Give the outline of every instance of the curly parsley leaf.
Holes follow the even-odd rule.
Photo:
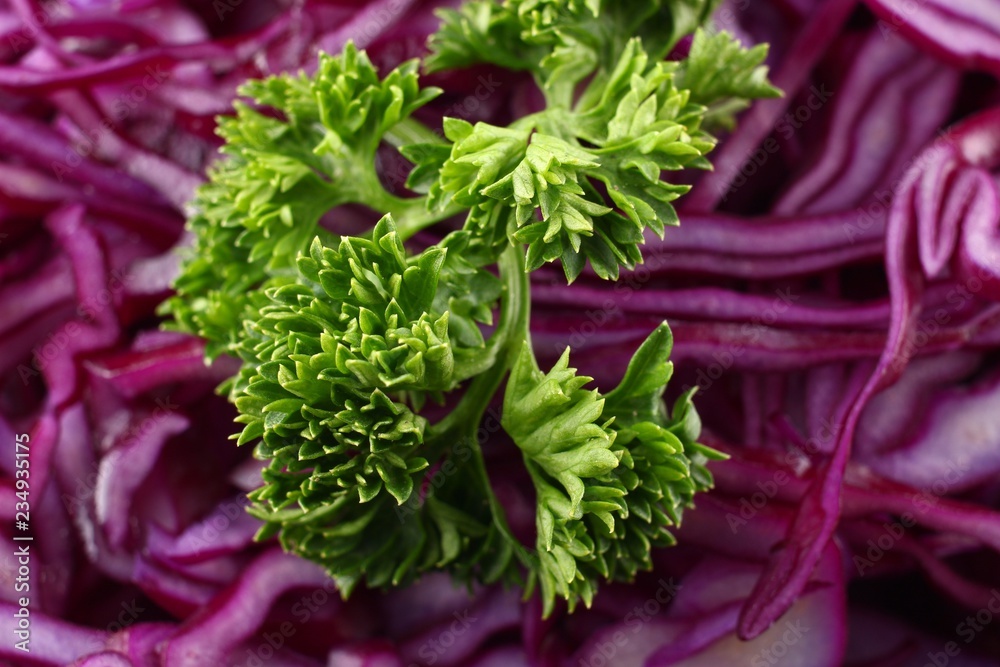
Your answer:
[[[503,224],[510,243],[527,245],[527,269],[532,271],[547,262],[561,259],[568,281],[573,282],[588,260],[600,278],[616,279],[621,268],[633,268],[642,259],[639,250],[646,228],[661,236],[665,226],[679,224],[671,203],[690,188],[662,180],[663,171],[710,167],[704,156],[715,146],[715,140],[699,128],[705,107],[690,102],[690,92],[674,87],[675,63],[651,62],[638,40],[630,40],[606,83],[595,93],[588,87],[577,110],[537,114],[507,128],[447,119],[444,132],[453,143],[449,157],[441,164],[438,180],[430,187],[429,206],[441,207],[451,200],[473,209],[465,227],[496,239],[496,226]]]
[[[684,508],[692,506],[694,493],[712,488],[712,478],[705,465],[708,460],[725,457],[695,442],[701,429],[688,394],[681,396],[671,415],[663,404],[663,393],[673,371],[669,359],[672,338],[668,325],[663,322],[636,351],[619,386],[607,395],[582,389],[592,378],[578,375],[568,364],[568,349],[548,373],[540,372],[527,344],[513,366],[504,401],[503,426],[521,450],[536,491],[537,576],[546,615],[551,611],[557,598],[566,599],[571,610],[579,600],[589,606],[600,580],[631,580],[637,572],[652,568],[651,548],[675,544],[669,528],[679,526]]]
[[[267,522],[261,535],[278,533],[286,548],[322,563],[337,578],[349,582],[363,578],[371,585],[398,584],[424,569],[450,563],[477,538],[491,539],[489,526],[446,502],[445,494],[436,495],[433,502],[411,502],[431,461],[442,462],[440,446],[430,444],[428,421],[417,413],[427,396],[439,397],[479,371],[486,344],[479,335],[466,340],[477,319],[487,319],[499,290],[496,279],[459,256],[450,261],[447,243],[409,257],[389,215],[376,225],[371,239],[344,236],[336,248],[325,247],[317,237],[297,262],[297,281],[267,290],[271,304],[261,308],[259,320],[248,325],[239,395],[235,401],[244,428],[238,444],[256,441],[255,456],[270,463],[264,473],[264,486],[253,493],[253,513]],[[435,303],[451,304],[463,298],[469,302],[468,314],[435,311]],[[404,547],[411,556],[391,568]],[[465,321],[453,330],[450,323]]]
[[[266,302],[261,290],[288,283],[287,275],[300,251],[304,251],[317,233],[329,241],[334,237],[319,226],[320,219],[330,208],[354,202],[403,218],[424,215],[424,201],[400,199],[382,186],[375,165],[375,152],[393,128],[440,93],[438,88],[419,88],[416,60],[405,63],[381,78],[365,53],[349,43],[340,56],[321,55],[316,76],[286,74],[244,83],[239,92],[256,104],[235,103],[236,116],[220,118],[218,133],[227,141],[222,150],[225,156],[211,169],[209,182],[197,191],[189,226],[194,239],[175,284],[177,296],[167,301],[164,311],[173,315],[178,327],[206,338],[208,357],[237,350],[244,335],[242,321],[255,321]]]
[[[685,36],[707,21],[718,0],[631,0],[627,2],[604,0],[507,0],[501,3],[490,0],[473,0],[456,9],[441,9],[442,27],[430,40],[431,55],[426,64],[430,71],[468,66],[477,63],[491,63],[512,70],[526,70],[533,73],[552,104],[570,106],[574,87],[592,75],[597,81],[613,68],[625,44],[636,35],[647,42],[655,59],[661,59]]]
[[[615,437],[607,420],[601,421],[604,400],[595,392],[580,389],[593,378],[576,375],[576,370],[568,367],[568,349],[547,375],[539,370],[529,347],[525,345],[512,369],[504,400],[502,425],[522,452],[536,491],[536,513],[538,576],[546,615],[550,612],[556,597],[566,598],[573,606],[581,597],[588,606],[597,587],[585,568],[594,555],[594,545],[583,521],[585,515],[614,526],[613,513],[625,509],[619,502],[624,493],[604,483],[620,462],[612,447]]]
[[[724,31],[714,35],[700,29],[695,34],[688,57],[680,64],[677,76],[677,86],[691,91],[691,100],[708,108],[705,120],[706,125],[729,128],[733,127],[737,113],[747,107],[753,99],[780,97],[782,93],[767,80],[768,68],[762,64],[767,57],[768,46],[762,43],[746,50],[735,37]]]
[[[683,509],[692,506],[694,494],[712,488],[712,477],[706,466],[708,461],[723,459],[723,455],[696,442],[701,430],[700,421],[691,401],[693,390],[681,395],[669,413],[662,398],[672,374],[672,365],[669,361],[673,337],[665,321],[644,342],[635,353],[620,384],[605,396],[605,414],[614,417],[613,427],[617,434],[616,443],[624,449],[622,465],[614,472],[628,493],[628,512],[616,528],[615,557],[607,560],[624,577],[631,578],[639,569],[650,569],[649,546],[671,546],[675,541],[668,529],[680,525]]]

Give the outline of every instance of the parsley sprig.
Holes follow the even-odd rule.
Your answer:
[[[277,536],[286,549],[324,565],[346,596],[359,583],[372,587],[406,584],[428,571],[444,570],[466,583],[503,581],[539,591],[547,615],[559,599],[589,605],[601,580],[628,580],[651,565],[650,548],[671,545],[684,508],[713,483],[706,464],[722,455],[696,442],[701,426],[688,391],[669,410],[662,397],[672,372],[670,329],[664,321],[637,350],[618,387],[604,395],[570,365],[570,349],[545,372],[531,348],[529,272],[559,260],[570,283],[589,265],[598,277],[611,280],[642,261],[642,239],[679,222],[671,203],[689,188],[664,179],[672,171],[709,168],[715,130],[733,125],[736,112],[756,98],[779,94],[766,80],[765,45],[746,49],[731,36],[706,29],[715,0],[475,0],[445,11],[423,66],[440,71],[484,62],[531,73],[546,98],[546,108],[503,127],[446,118],[440,137],[412,117],[442,91],[419,85],[419,61],[410,61],[381,77],[364,52],[349,44],[339,56],[322,54],[315,76],[286,74],[244,84],[233,116],[219,119],[224,153],[192,204],[191,235],[174,296],[164,308],[177,328],[206,338],[208,358],[230,353],[242,360],[241,372],[222,387],[236,405],[243,430],[233,437],[267,464],[250,512],[263,521],[260,538]],[[536,497],[536,540],[531,546],[516,540],[493,490],[476,429],[504,380],[501,424],[524,460]],[[412,163],[409,198],[390,193],[380,180],[375,153],[389,144]],[[384,216],[361,235],[337,234],[336,207],[358,203]],[[418,230],[461,215],[462,227],[417,254],[405,243]],[[688,35],[693,33],[685,59],[664,60]]]

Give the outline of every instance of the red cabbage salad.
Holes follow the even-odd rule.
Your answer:
[[[0,665],[104,667],[663,667],[672,666],[899,667],[1000,665],[1000,182],[1000,4],[992,0],[357,0],[55,0],[0,0],[0,508],[6,541],[0,560]]]

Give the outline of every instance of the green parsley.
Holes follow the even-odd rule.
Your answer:
[[[650,549],[674,543],[671,533],[696,493],[713,485],[706,463],[722,456],[697,442],[701,426],[689,391],[668,410],[662,396],[672,373],[670,329],[662,323],[637,350],[619,386],[604,395],[570,366],[569,349],[550,370],[541,369],[531,348],[529,272],[559,260],[569,283],[589,265],[598,277],[611,280],[640,263],[644,235],[679,223],[671,203],[689,188],[663,179],[671,171],[711,168],[706,156],[717,142],[710,132],[733,125],[735,113],[754,99],[779,94],[766,79],[765,45],[746,50],[731,35],[708,28],[715,0],[475,0],[445,11],[423,66],[433,72],[484,63],[531,73],[544,95],[547,107],[505,127],[445,118],[442,138],[411,117],[442,91],[420,86],[418,61],[409,61],[384,76],[351,43],[337,56],[322,54],[315,76],[285,74],[244,84],[233,116],[219,119],[224,154],[197,195],[189,225],[194,239],[165,310],[177,328],[206,338],[208,358],[230,353],[243,361],[239,374],[222,386],[239,411],[238,445],[250,444],[266,466],[263,486],[251,493],[252,513],[264,522],[258,538],[277,536],[284,548],[324,565],[346,596],[356,585],[404,585],[429,571],[445,571],[465,583],[501,581],[540,591],[546,615],[559,599],[589,605],[601,580],[628,580],[651,566]],[[520,452],[536,493],[536,544],[523,546],[512,534],[492,487],[475,431],[505,378],[501,424]],[[318,224],[327,211],[345,204],[361,204],[384,216],[366,235],[337,235]],[[388,143],[414,164],[406,184],[417,196],[399,197],[382,186],[375,152]],[[465,223],[432,247],[415,254],[404,244],[415,232],[458,215]],[[422,491],[434,470],[450,471],[431,496]],[[693,32],[686,59],[663,59]],[[429,406],[451,406],[446,416],[431,422]]]

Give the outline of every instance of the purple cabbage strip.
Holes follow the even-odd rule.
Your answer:
[[[918,251],[919,219],[930,213],[921,204],[918,187],[927,176],[922,164],[912,166],[893,202],[887,228],[886,265],[893,308],[888,340],[877,366],[844,413],[833,422],[842,424],[834,457],[821,471],[821,475],[804,497],[803,504],[789,533],[789,546],[774,555],[741,616],[740,635],[749,638],[759,635],[787,610],[804,586],[823,545],[833,534],[839,514],[840,490],[857,422],[868,400],[879,390],[897,381],[913,353],[920,299],[925,285],[925,278]],[[960,137],[966,137],[979,128],[953,130]],[[950,142],[947,147],[957,152]]]
[[[772,83],[786,93],[784,97],[760,102],[748,113],[743,116],[735,133],[711,158],[716,169],[701,178],[692,192],[684,200],[683,209],[694,211],[711,211],[729,191],[733,181],[749,155],[775,127],[780,116],[785,113],[792,97],[802,89],[812,68],[834,38],[856,4],[855,0],[826,0],[811,13],[807,24],[796,33],[794,43],[772,77]]]
[[[986,70],[995,74],[1000,73],[1000,17],[997,13],[995,4],[988,0],[961,0],[957,2],[946,2],[942,0],[926,0],[916,3],[908,3],[903,0],[866,0],[867,5],[879,16],[880,29],[889,32],[900,32],[921,48],[958,66]]]
[[[723,2],[715,20],[745,41],[771,41],[770,67],[787,97],[754,105],[713,155],[717,171],[702,175],[680,206],[683,225],[645,243],[646,262],[613,287],[589,273],[567,288],[557,266],[533,274],[533,333],[538,354],[550,362],[570,343],[575,364],[607,389],[651,327],[668,318],[675,336],[673,393],[697,385],[704,442],[731,454],[712,466],[717,486],[684,515],[676,547],[654,552],[655,569],[632,584],[603,587],[592,608],[541,620],[539,602],[493,586],[466,591],[440,575],[389,593],[358,591],[345,603],[318,567],[251,540],[259,523],[244,512],[246,492],[259,485],[261,464],[231,442],[233,410],[211,390],[237,370],[232,358],[204,366],[202,341],[159,330],[155,307],[169,293],[187,200],[219,147],[212,117],[227,110],[238,84],[250,76],[314,66],[316,48],[335,49],[350,37],[370,48],[375,63],[393,64],[418,53],[440,3],[425,0],[181,3],[171,0],[71,1],[0,0],[0,439],[31,434],[34,541],[31,664],[142,667],[235,664],[348,667],[658,665],[923,665],[958,636],[947,610],[957,605],[963,616],[989,606],[1000,549],[999,485],[1000,213],[1000,17],[992,0],[764,0]],[[533,535],[533,495],[512,472],[510,443],[499,433],[485,447],[491,472],[516,534]],[[469,120],[504,121],[538,107],[537,90],[517,82],[500,88]],[[13,637],[18,562],[7,555],[0,562],[0,634]],[[10,519],[15,498],[13,451],[0,449],[0,514]],[[434,77],[456,101],[476,90],[475,71]],[[120,119],[115,109],[149,75],[156,85]],[[982,667],[985,637],[948,664]],[[927,601],[918,611],[936,627],[913,624],[912,590]],[[0,662],[20,666],[22,656],[4,642]],[[815,118],[797,127],[787,119],[804,105]],[[439,100],[428,118],[449,108]]]
[[[816,161],[808,172],[793,182],[774,207],[774,212],[786,215],[793,213],[822,213],[860,205],[873,188],[888,186],[911,155],[932,137],[935,130],[947,119],[958,82],[958,73],[937,63],[934,59],[915,50],[898,36],[871,32],[856,55],[846,79],[829,92],[833,97],[832,122],[824,143],[818,147]]]
[[[997,404],[1000,393],[1000,379],[993,377],[974,386],[950,387],[934,395],[928,411],[920,421],[919,431],[901,442],[897,447],[870,460],[871,468],[884,477],[920,488],[931,486],[938,480],[948,478],[951,491],[957,492],[976,487],[1000,474],[1000,452],[992,445],[1000,439],[1000,408]],[[964,442],[963,448],[955,449],[954,442]]]
[[[165,446],[170,437],[186,430],[191,423],[183,417],[168,412],[162,415],[137,413],[129,427],[129,434],[105,453],[100,462],[94,496],[97,521],[103,526],[107,538],[112,545],[122,546],[129,531],[129,509],[134,503],[133,499],[142,486],[142,480],[150,473],[161,449]]]
[[[35,612],[31,621],[31,649],[32,659],[42,664],[53,665],[66,665],[81,657],[93,652],[96,646],[98,652],[102,650],[107,638],[107,632],[77,626],[49,616],[40,612]],[[0,602],[0,631],[8,638],[14,637],[18,624],[17,612],[20,607],[8,602]],[[19,656],[18,649],[14,648],[13,642],[4,642],[0,647],[0,657],[11,659]]]
[[[173,667],[208,667],[220,664],[261,626],[273,601],[281,594],[298,587],[321,588],[330,580],[317,565],[308,566],[295,557],[273,550],[264,554],[245,571],[236,585],[194,616],[170,639],[162,650],[164,663]]]

